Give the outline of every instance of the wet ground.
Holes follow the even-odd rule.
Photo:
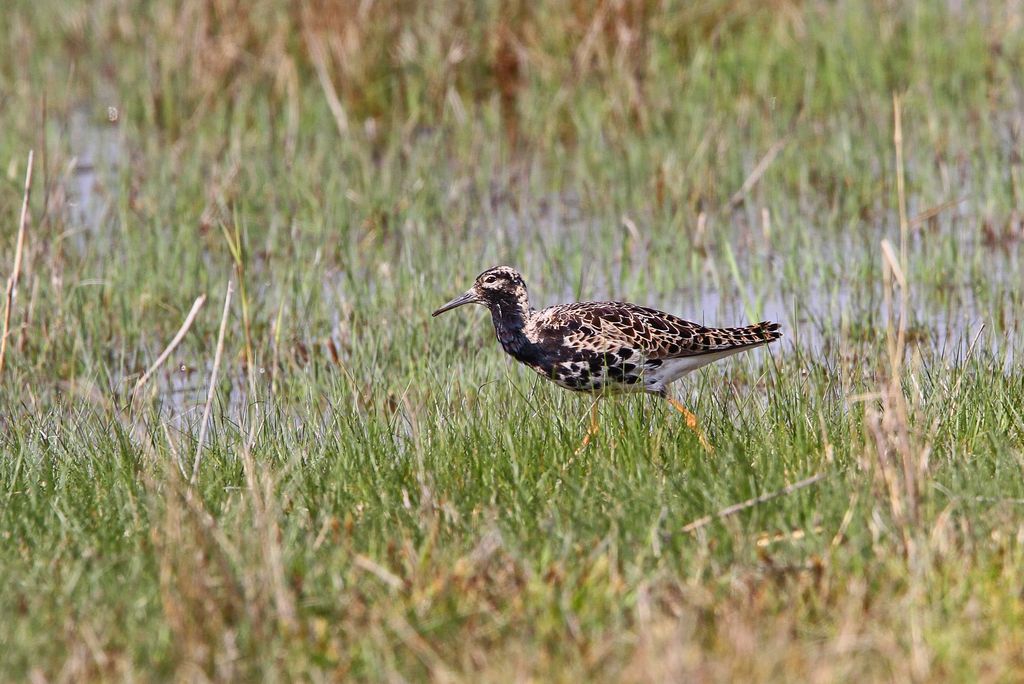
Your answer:
[[[527,212],[497,200],[481,211],[480,230],[495,231],[510,252],[524,254],[520,264],[538,307],[571,300],[621,298],[656,307],[711,326],[733,326],[764,319],[781,322],[786,336],[774,352],[785,354],[797,351],[806,359],[836,360],[866,341],[879,340],[890,321],[882,280],[880,239],[826,236],[812,245],[779,238],[787,227],[763,225],[760,235],[726,254],[711,243],[697,255],[663,254],[645,238],[644,222],[624,216],[617,226],[585,215],[575,195],[550,197]],[[958,364],[971,355],[983,354],[1005,373],[1016,372],[1024,343],[1022,323],[1021,242],[1011,240],[995,245],[971,218],[972,203],[961,201],[930,218],[927,233],[916,226],[912,235],[907,324],[910,348],[930,363]],[[73,161],[66,182],[68,220],[76,249],[81,251],[115,221],[111,211],[128,165],[128,145],[114,109],[103,122],[80,108],[70,116],[66,139]],[[164,409],[183,432],[198,422],[205,399],[210,360],[188,358],[178,351],[157,379]],[[929,281],[926,240],[952,240],[965,256],[964,267],[938,283]],[[585,253],[596,243],[618,240],[629,246],[629,254],[580,269],[570,264],[560,273],[550,254]],[[656,296],[642,292],[643,272],[662,259],[681,259],[679,284],[659,284]],[[249,380],[238,368],[223,371],[231,379],[230,415],[244,414]],[[722,224],[747,224],[755,219],[739,211],[699,218],[698,233],[712,231]],[[308,346],[322,345],[339,331],[308,330]],[[324,282],[324,297],[330,302],[344,290],[340,283]],[[262,387],[271,381],[267,367],[256,368],[256,383]],[[899,233],[873,226],[866,228],[882,236]],[[743,281],[743,274],[757,271],[757,283]],[[874,279],[861,275],[873,269]],[[979,251],[984,267],[978,271]]]

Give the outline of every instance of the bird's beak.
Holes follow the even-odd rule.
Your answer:
[[[431,316],[435,317],[447,311],[454,309],[463,305],[479,301],[477,295],[473,290],[470,290],[465,293],[451,300],[433,312]]]

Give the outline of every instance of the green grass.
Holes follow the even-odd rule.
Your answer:
[[[944,3],[715,2],[664,8],[647,2],[605,3],[598,16],[548,3],[308,3],[304,12],[278,2],[15,2],[0,10],[0,264],[10,274],[28,150],[36,159],[26,246],[0,388],[0,677],[83,680],[245,679],[1015,681],[1023,677],[1024,605],[1024,430],[1020,266],[1024,196],[1021,131],[1024,16],[1014,2]],[[672,411],[650,397],[603,400],[599,437],[577,456],[589,406],[503,357],[483,311],[463,309],[434,320],[428,314],[497,262],[522,268],[537,306],[575,298],[625,298],[723,326],[771,317],[786,326],[782,344],[713,366],[679,383],[678,394],[700,417],[717,453],[709,457]],[[901,245],[893,124],[894,93],[902,105],[907,215],[904,291],[887,276],[881,241]],[[228,279],[235,283],[209,431],[195,488],[189,486]],[[129,393],[203,293],[208,298],[186,337],[133,403]],[[822,481],[687,531],[688,523],[820,473]],[[905,294],[906,348],[890,356]],[[734,203],[729,202],[773,147],[778,153]],[[332,88],[346,119],[334,116],[326,92]]]

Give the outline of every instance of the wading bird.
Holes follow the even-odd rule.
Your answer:
[[[437,309],[432,317],[472,302],[489,308],[497,338],[506,353],[563,388],[597,395],[643,392],[664,398],[685,417],[687,426],[697,434],[703,446],[710,451],[711,446],[700,429],[695,415],[668,394],[667,386],[684,375],[722,358],[775,341],[782,336],[779,324],[770,322],[735,328],[709,328],[657,310],[623,302],[581,302],[557,305],[537,311],[531,308],[525,281],[516,270],[507,266],[499,266],[482,272],[468,291]],[[579,449],[586,447],[598,430],[595,400],[591,407],[590,427]]]

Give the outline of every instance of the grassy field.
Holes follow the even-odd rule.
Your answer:
[[[1020,681],[1024,676],[1024,306],[1024,7],[1014,0],[899,2],[609,0],[597,3],[207,0],[7,0],[0,11],[0,272],[13,274],[29,151],[33,152],[31,194],[0,379],[0,678],[11,681],[178,680],[698,681]],[[787,335],[779,345],[712,366],[676,386],[718,449],[709,457],[671,409],[645,396],[602,401],[599,437],[576,457],[589,406],[503,356],[483,310],[463,309],[434,320],[428,314],[499,262],[522,269],[536,306],[574,299],[626,298],[717,326],[778,319]],[[138,386],[201,296],[206,296],[179,346]]]

